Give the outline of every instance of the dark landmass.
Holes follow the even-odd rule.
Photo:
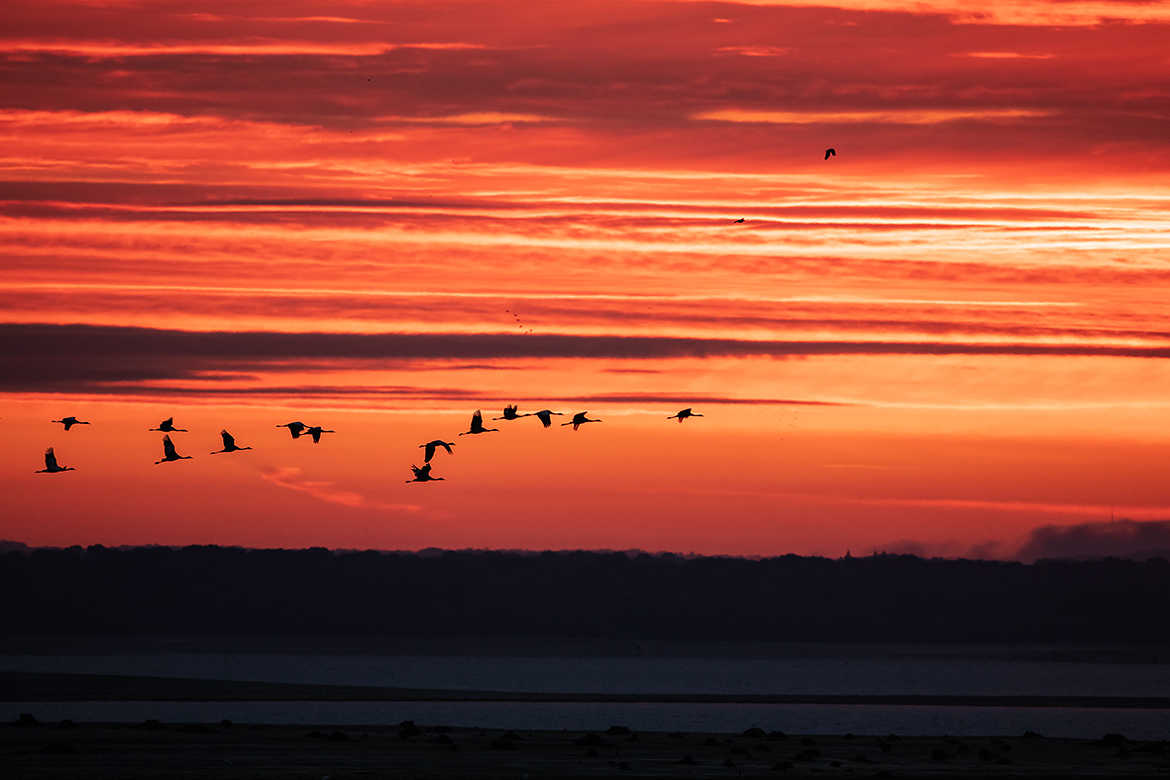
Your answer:
[[[1029,733],[1019,737],[798,736],[755,729],[736,734],[634,732],[617,725],[603,732],[510,731],[428,726],[407,721],[394,726],[322,727],[146,722],[139,724],[39,724],[31,717],[0,728],[0,763],[11,778],[155,778],[159,777],[242,778],[370,778],[506,777],[559,778],[623,776],[702,778],[809,776],[1111,777],[1164,775],[1170,767],[1170,742],[1134,742],[1114,733],[1099,740],[1052,739]]]
[[[624,703],[703,703],[873,705],[1121,708],[1170,709],[1170,697],[1108,696],[973,695],[879,695],[638,693],[520,692],[279,683],[161,677],[0,671],[0,701],[18,702],[83,701],[283,701],[388,701]]]
[[[889,555],[837,559],[791,556],[762,559],[586,552],[507,553],[430,551],[426,554],[308,550],[258,550],[205,546],[113,549],[97,546],[86,548],[15,550],[0,554],[0,592],[8,594],[0,639],[34,636],[89,636],[438,637],[531,637],[748,642],[926,642],[1134,644],[1170,642],[1170,562],[1128,560],[1008,562],[936,559]]]

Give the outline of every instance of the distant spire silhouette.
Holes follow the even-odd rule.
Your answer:
[[[483,426],[482,414],[480,410],[476,410],[471,419],[469,430],[458,435],[478,434],[488,432],[498,431],[500,429],[488,429]]]
[[[308,428],[304,431],[304,435],[308,435],[312,437],[314,444],[319,443],[322,433],[334,433],[337,431],[324,429],[320,426],[314,426]]]
[[[53,420],[50,422],[63,424],[65,431],[68,431],[74,425],[87,425],[92,423],[86,421],[82,421],[73,416],[69,416],[58,420]]]
[[[543,427],[547,428],[551,426],[551,416],[563,416],[563,413],[556,412],[546,409],[545,409],[525,416],[536,416],[542,423]]]
[[[193,456],[182,456],[178,454],[168,433],[163,439],[164,457],[154,463],[157,465],[166,462],[176,461],[182,459],[191,459]]]
[[[456,445],[452,442],[448,442],[436,439],[426,443],[418,445],[421,448],[425,448],[424,453],[424,462],[429,463],[434,455],[437,448],[441,446],[446,450],[448,454],[451,454],[451,447]]]
[[[831,157],[836,156],[837,152],[836,152],[835,148],[830,147],[825,150],[824,159],[827,160]]]
[[[525,416],[529,416],[527,413],[522,415],[517,413],[518,405],[513,404],[505,406],[502,417],[494,417],[493,420],[514,420]]]
[[[275,426],[288,428],[293,439],[297,439],[305,430],[308,426],[302,422],[298,421],[288,423]]]
[[[665,419],[673,419],[677,418],[680,423],[689,417],[703,417],[704,415],[693,412],[691,408],[687,408],[681,410],[674,415],[669,416]]]
[[[591,419],[587,418],[587,411],[576,413],[570,422],[562,423],[561,426],[572,425],[574,431],[578,430],[579,426],[586,423],[595,422],[602,422],[599,420]]]
[[[412,465],[410,465],[415,478],[405,481],[408,483],[414,482],[441,481],[446,478],[440,477],[432,477],[430,474],[431,468],[431,464],[427,463],[422,468]]]
[[[44,459],[46,468],[35,472],[36,473],[58,473],[71,470],[77,470],[73,467],[63,467],[59,466],[53,448],[49,447],[44,454]]]
[[[213,454],[227,453],[244,450],[249,450],[254,449],[250,446],[244,447],[237,446],[233,436],[225,429],[220,433],[223,444],[223,449],[209,453]]]
[[[158,428],[150,429],[150,431],[173,432],[187,432],[187,429],[179,429],[174,427],[173,421],[173,417],[170,417],[160,423]]]

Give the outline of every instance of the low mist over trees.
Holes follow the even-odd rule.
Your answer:
[[[786,556],[759,560],[595,552],[519,553],[461,551],[424,553],[334,552],[323,549],[269,550],[211,547],[92,548],[12,550],[0,554],[0,587],[5,595],[4,635],[153,635],[442,637],[447,636],[581,637],[728,640],[941,641],[1042,641],[1117,642],[1170,640],[1170,564],[1165,560],[1040,561],[1034,564],[886,556],[838,559]]]

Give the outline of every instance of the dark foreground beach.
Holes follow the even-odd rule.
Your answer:
[[[455,728],[411,723],[355,727],[345,729],[235,724],[174,724],[149,721],[137,724],[40,723],[27,718],[0,728],[0,764],[9,778],[143,778],[166,777],[264,778],[478,777],[557,778],[608,776],[737,777],[815,776],[951,776],[974,777],[1165,775],[1170,769],[1170,751],[1166,742],[1134,742],[1114,734],[1099,740],[1054,739],[1032,734],[1009,738],[961,738],[897,736],[795,735],[753,730],[739,734],[637,733],[618,725],[602,732],[514,731]]]

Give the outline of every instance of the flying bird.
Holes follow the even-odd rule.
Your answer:
[[[665,419],[673,419],[677,418],[680,423],[689,417],[703,417],[704,415],[693,412],[691,408],[687,408],[681,410],[674,415],[669,416]]]
[[[288,423],[279,425],[275,427],[284,427],[288,428],[293,439],[299,438],[308,426],[302,422],[298,421]]]
[[[514,420],[526,416],[530,416],[527,414],[518,414],[518,404],[507,405],[503,410],[503,416],[492,418],[494,420]]]
[[[164,435],[163,442],[164,456],[161,460],[155,461],[155,465],[167,462],[176,461],[182,459],[191,459],[193,456],[182,456],[178,454],[172,441],[169,435]]]
[[[336,431],[324,429],[320,426],[314,426],[308,428],[304,431],[304,435],[308,435],[312,437],[314,444],[319,443],[322,433],[335,433]]]
[[[824,159],[827,160],[831,157],[836,156],[837,152],[836,152],[835,148],[827,148],[824,155]]]
[[[224,448],[218,451],[214,451],[210,454],[228,453],[243,450],[249,450],[254,449],[250,446],[244,447],[240,447],[235,444],[234,437],[225,429],[220,433]]]
[[[500,429],[488,429],[483,426],[482,414],[480,410],[476,410],[471,419],[470,427],[468,431],[460,433],[459,436],[470,434],[478,434],[486,432],[498,431]]]
[[[582,424],[593,422],[601,422],[601,420],[595,420],[587,418],[587,412],[580,412],[575,414],[573,418],[570,422],[562,423],[561,426],[572,425],[575,432],[579,427]]]
[[[745,218],[741,218],[734,221],[733,224],[739,224],[744,223],[746,222]]]
[[[174,427],[173,420],[173,416],[161,422],[158,428],[150,429],[150,431],[173,432],[187,432],[187,429],[178,429]]]
[[[74,425],[87,425],[92,423],[86,421],[82,421],[73,416],[69,416],[58,420],[53,420],[50,422],[63,424],[65,431],[68,431]]]
[[[431,464],[427,463],[422,468],[412,465],[410,465],[415,478],[405,481],[408,483],[415,482],[438,481],[446,479],[442,477],[432,477],[430,474],[431,468]]]
[[[45,469],[36,471],[35,473],[57,473],[72,470],[77,470],[73,467],[63,467],[59,466],[53,448],[51,447],[44,452]]]
[[[421,448],[425,448],[424,455],[424,462],[429,463],[436,451],[437,447],[442,447],[450,454],[452,454],[451,449],[454,443],[441,440],[431,440],[433,441],[418,445]]]
[[[556,412],[546,409],[524,416],[536,416],[542,423],[543,427],[547,428],[551,426],[551,416],[555,415],[558,416],[563,416],[563,413]]]

